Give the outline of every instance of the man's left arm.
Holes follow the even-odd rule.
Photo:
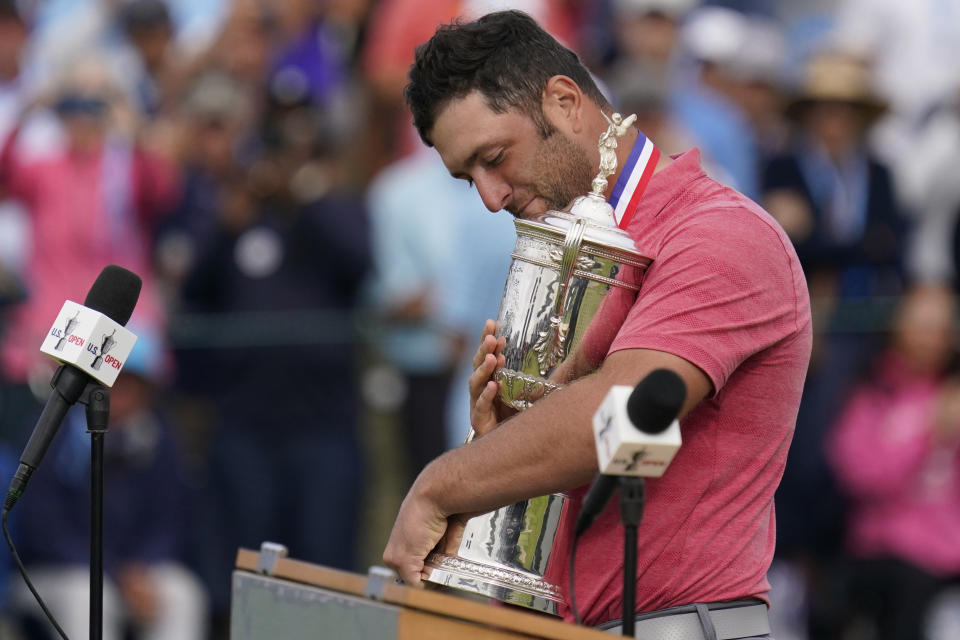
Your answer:
[[[405,583],[415,585],[420,583],[424,560],[444,534],[449,515],[482,513],[522,500],[580,486],[589,482],[598,469],[592,427],[592,416],[611,386],[617,384],[634,385],[648,373],[659,368],[668,368],[680,375],[687,387],[687,399],[680,415],[685,415],[712,391],[712,384],[706,374],[688,361],[665,352],[645,349],[625,349],[611,354],[597,372],[574,382],[539,401],[481,438],[437,458],[421,472],[402,504],[383,556],[384,562],[396,570]]]

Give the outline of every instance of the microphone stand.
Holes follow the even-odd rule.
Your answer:
[[[99,384],[91,382],[87,386],[80,401],[86,405],[87,432],[91,435],[91,480],[90,519],[90,580],[89,635],[90,640],[102,640],[103,630],[103,512],[104,437],[108,429],[110,402],[109,389]]]
[[[637,554],[637,532],[643,513],[645,501],[645,482],[643,477],[620,476],[620,504],[621,520],[624,527],[624,553],[622,615],[622,636],[635,637],[635,628]]]

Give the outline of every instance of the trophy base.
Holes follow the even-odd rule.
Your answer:
[[[552,615],[559,615],[558,608],[562,600],[560,588],[532,574],[488,565],[439,553],[432,553],[426,558],[424,571],[429,582],[474,594],[495,599],[505,603],[524,607]]]

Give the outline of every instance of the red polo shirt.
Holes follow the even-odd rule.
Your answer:
[[[597,331],[597,336],[616,334],[588,346],[598,355],[624,349],[653,349],[677,355],[699,367],[710,379],[715,390],[681,422],[683,446],[662,478],[647,479],[646,510],[638,532],[637,613],[685,604],[766,596],[770,586],[765,578],[775,547],[774,493],[783,474],[811,349],[811,319],[805,279],[791,243],[779,225],[753,201],[709,178],[701,168],[698,150],[682,154],[653,176],[627,229],[641,252],[653,258],[635,303],[610,316],[627,318],[617,332]],[[577,604],[585,624],[596,625],[621,616],[623,534],[615,498],[578,543],[576,566]],[[565,517],[556,553],[563,560],[552,563],[556,582],[566,588],[571,517]],[[567,516],[577,514],[584,489],[572,492]]]

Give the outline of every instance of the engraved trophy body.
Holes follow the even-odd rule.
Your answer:
[[[494,374],[501,386],[500,397],[505,404],[522,411],[539,399],[600,364],[583,355],[584,338],[590,335],[590,341],[609,344],[638,292],[642,274],[651,261],[637,251],[631,238],[616,226],[613,210],[603,197],[609,176],[617,170],[617,138],[625,133],[635,118],[614,114],[599,141],[600,169],[589,194],[576,199],[570,212],[548,211],[536,218],[515,220],[517,238],[498,316],[498,335],[506,338],[505,365]],[[550,559],[555,537],[568,503],[564,494],[552,494],[509,505],[452,527],[424,563],[427,581],[556,615],[563,599],[560,587],[552,578],[562,558]],[[617,298],[620,304],[606,304]]]

